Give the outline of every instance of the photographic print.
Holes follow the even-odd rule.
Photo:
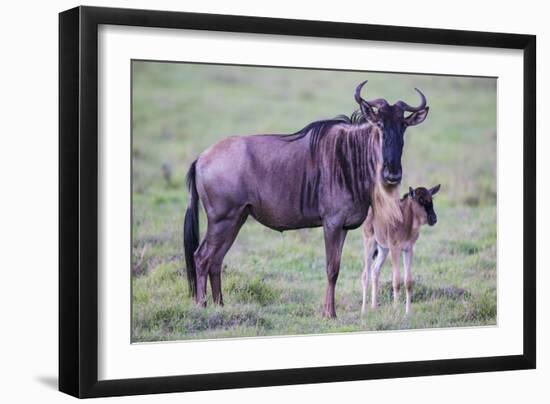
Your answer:
[[[145,342],[486,326],[497,325],[497,275],[496,78],[360,71],[351,71],[133,60],[131,64],[132,152],[132,261],[132,343]]]

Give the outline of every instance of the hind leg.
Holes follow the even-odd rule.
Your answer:
[[[246,220],[247,216],[245,213],[236,223],[232,222],[226,225],[222,232],[223,232],[222,236],[224,240],[221,244],[219,249],[215,253],[212,262],[212,264],[208,271],[210,280],[214,304],[215,303],[223,306],[223,299],[221,285],[221,271],[224,257],[233,243],[240,229]]]
[[[404,250],[403,255],[405,274],[406,298],[406,314],[409,314],[411,310],[411,306],[413,287],[412,269],[413,249]]]
[[[372,266],[372,275],[371,300],[371,308],[375,310],[378,306],[379,286],[380,272],[383,265],[388,255],[389,249],[383,247],[379,245],[377,247],[377,255]]]
[[[208,255],[208,243],[206,238],[202,240],[202,241],[198,248],[194,254],[194,257],[196,269],[196,292],[195,299],[197,304],[204,307],[206,306],[206,291],[207,271],[206,258]]]
[[[222,219],[209,221],[207,231],[204,239],[195,255],[195,260],[197,264],[197,303],[202,306],[206,306],[207,275],[210,279],[214,303],[223,305],[223,298],[221,288],[221,271],[223,260],[227,252],[233,243],[242,225],[245,222],[247,215],[241,212],[240,213],[226,216]]]
[[[399,301],[400,285],[401,281],[400,264],[400,259],[401,251],[397,248],[390,250],[392,269],[392,278],[393,294],[393,298],[394,306],[397,306]]]

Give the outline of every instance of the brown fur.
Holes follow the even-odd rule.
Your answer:
[[[366,295],[371,276],[373,277],[372,296],[371,304],[373,308],[377,307],[380,269],[389,253],[392,263],[393,277],[394,304],[398,301],[401,277],[400,272],[400,257],[403,253],[405,264],[405,282],[407,293],[406,312],[410,311],[412,295],[412,274],[411,269],[413,248],[419,237],[421,226],[425,224],[435,225],[436,218],[433,206],[432,195],[438,192],[439,186],[429,190],[421,187],[410,191],[398,204],[401,217],[390,222],[386,216],[380,216],[375,209],[371,209],[368,214],[363,226],[363,233],[365,253],[365,265],[362,277],[363,289],[363,313],[367,312]]]
[[[399,203],[398,189],[395,187],[387,187],[377,182],[373,190],[372,199],[372,210],[371,208],[372,215],[376,216],[378,222],[383,223],[387,226],[394,227],[399,225],[403,220],[403,215]]]

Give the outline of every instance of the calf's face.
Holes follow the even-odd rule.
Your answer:
[[[425,212],[428,225],[432,226],[437,223],[437,216],[434,209],[433,202],[433,196],[438,192],[440,188],[440,184],[430,189],[427,189],[423,187],[419,187],[415,189],[409,188],[409,194],[412,199],[416,202],[423,208]]]

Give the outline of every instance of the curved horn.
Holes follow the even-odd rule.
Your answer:
[[[367,80],[358,85],[356,89],[355,95],[355,99],[357,103],[362,104],[360,103],[365,103],[370,107],[372,108],[373,106],[377,108],[381,108],[388,105],[388,102],[384,99],[381,98],[373,100],[367,101],[362,98],[360,94],[363,86],[369,81]]]
[[[363,99],[360,94],[363,87],[368,81],[369,80],[366,80],[362,82],[356,87],[355,94],[355,99],[357,103],[358,103],[365,118],[370,116],[372,118],[376,118],[376,115],[370,103]]]
[[[360,95],[363,86],[369,81],[367,80],[366,80],[362,82],[356,87],[355,94],[355,99],[358,104],[361,104],[366,102],[363,98],[362,100],[361,93]]]
[[[427,103],[426,98],[422,92],[417,88],[414,89],[419,93],[419,94],[421,98],[421,102],[420,106],[417,107],[413,107],[403,101],[399,101],[395,104],[404,110],[410,112],[417,112],[424,109],[425,108]]]

